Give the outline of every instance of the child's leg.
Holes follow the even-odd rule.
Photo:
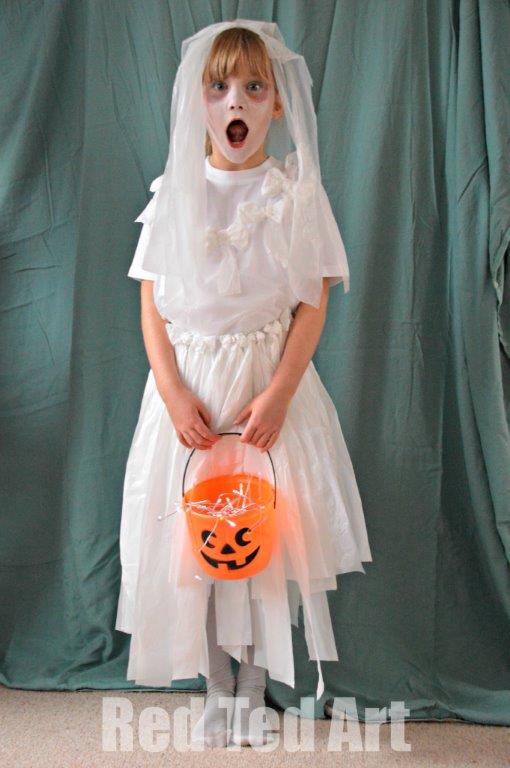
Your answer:
[[[232,708],[220,707],[219,699],[223,696],[233,697],[235,689],[235,677],[232,671],[231,658],[217,643],[215,612],[214,585],[213,585],[209,600],[207,622],[207,632],[210,673],[206,679],[207,691],[203,714],[195,726],[192,733],[192,740],[211,746],[226,746],[230,740],[232,713]]]
[[[274,741],[274,737],[269,733],[257,733],[258,729],[252,726],[251,731],[249,725],[250,712],[259,707],[265,707],[266,668],[253,665],[254,645],[247,646],[248,662],[241,661],[238,672],[234,712],[232,739],[235,744],[257,746]]]

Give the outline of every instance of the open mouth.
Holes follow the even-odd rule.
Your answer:
[[[229,143],[232,148],[239,148],[243,147],[249,130],[245,122],[240,119],[232,120],[227,127],[226,132]]]

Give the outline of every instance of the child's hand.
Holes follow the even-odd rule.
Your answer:
[[[188,448],[210,449],[221,437],[212,432],[208,426],[211,420],[211,416],[202,401],[187,388],[183,387],[176,392],[166,406],[180,442]]]
[[[234,420],[234,424],[242,423],[249,415],[249,420],[239,440],[243,442],[247,442],[259,448],[262,453],[273,446],[277,439],[283,425],[288,407],[288,401],[276,393],[266,389],[250,401],[242,410]]]

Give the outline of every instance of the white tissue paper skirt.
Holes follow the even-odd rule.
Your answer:
[[[175,508],[182,498],[183,471],[191,450],[180,443],[151,371],[147,379],[138,420],[126,466],[120,536],[122,575],[115,628],[131,635],[127,679],[144,686],[170,686],[173,680],[209,676],[206,623],[209,594],[214,585],[218,644],[235,659],[247,661],[246,645],[254,644],[254,664],[267,668],[269,677],[293,687],[295,682],[291,623],[298,627],[298,606],[302,603],[305,637],[310,658],[318,663],[317,699],[324,691],[320,660],[338,660],[326,591],[337,589],[336,575],[353,571],[365,572],[362,563],[372,561],[359,490],[334,405],[311,360],[288,407],[284,424],[270,452],[277,477],[276,509],[277,545],[266,568],[254,576],[235,580],[214,579],[204,572],[199,579],[184,511]],[[171,323],[166,324],[182,381],[200,398],[211,414],[210,428],[215,432],[242,432],[248,420],[234,426],[233,420],[248,402],[267,387],[278,364],[293,317],[290,307],[262,328],[253,332],[204,336]]]

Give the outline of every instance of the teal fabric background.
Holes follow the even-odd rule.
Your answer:
[[[150,197],[149,182],[162,172],[167,155],[171,91],[183,39],[209,23],[238,17],[276,20],[290,47],[304,54],[313,78],[323,176],[346,246],[351,273],[351,292],[332,288],[326,326],[313,360],[335,403],[357,475],[374,559],[364,574],[345,574],[329,597],[341,661],[324,663],[326,692],[310,714],[322,718],[324,702],[334,696],[355,696],[361,720],[366,706],[389,707],[392,700],[405,700],[411,719],[459,719],[510,726],[510,321],[508,271],[510,229],[510,78],[507,50],[510,33],[510,10],[507,0],[321,0],[317,2],[217,2],[12,0],[1,5],[1,265],[0,302],[1,394],[0,681],[7,686],[30,689],[130,689],[125,677],[130,637],[113,629],[120,578],[118,541],[124,469],[148,370],[140,327],[139,284],[126,276],[141,227],[133,221]],[[269,680],[268,695],[276,706],[299,705],[300,696],[314,696],[317,665],[308,659],[302,626],[295,630],[296,690]],[[172,690],[205,690],[203,677],[173,684]]]

